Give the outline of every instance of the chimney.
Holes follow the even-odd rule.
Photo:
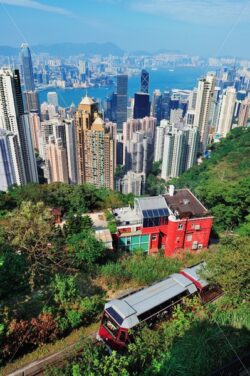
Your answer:
[[[169,188],[169,193],[168,191],[169,195],[170,196],[172,197],[173,195],[174,197],[175,187],[174,185],[170,185]]]

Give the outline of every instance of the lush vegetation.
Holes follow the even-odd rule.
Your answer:
[[[161,168],[161,161],[157,162],[153,162],[153,165],[151,170],[146,179],[146,193],[149,195],[153,196],[165,193],[167,187],[167,183],[164,179],[160,178]]]
[[[102,264],[110,262],[114,256],[106,251],[104,244],[96,239],[93,232],[90,217],[84,213],[88,211],[98,210],[127,204],[127,197],[115,192],[86,185],[73,187],[63,184],[54,184],[50,185],[30,185],[23,187],[14,187],[7,193],[0,193],[1,222],[0,245],[0,364],[19,356],[43,344],[64,337],[74,329],[98,320],[99,315],[103,307],[105,291],[94,282]],[[58,208],[64,219],[64,226],[56,225],[52,208]]]
[[[250,344],[250,322],[249,318],[250,284],[249,277],[250,261],[250,160],[250,130],[236,129],[220,144],[213,145],[211,157],[199,166],[195,166],[173,182],[178,187],[189,186],[215,216],[215,229],[222,235],[219,244],[213,246],[210,251],[193,255],[187,254],[175,259],[166,259],[161,255],[149,257],[138,251],[132,255],[109,252],[95,237],[88,212],[103,210],[111,231],[116,231],[114,218],[108,209],[131,203],[132,197],[87,185],[71,186],[65,184],[33,185],[14,187],[7,193],[0,192],[0,364],[3,365],[33,351],[35,357],[45,349],[51,348],[68,336],[99,321],[105,300],[129,289],[147,285],[177,271],[182,267],[206,260],[207,265],[204,275],[212,283],[220,285],[225,295],[215,304],[203,305],[196,299],[186,301],[184,305],[176,308],[172,319],[159,325],[156,330],[144,327],[136,333],[135,342],[130,343],[126,354],[107,353],[103,346],[94,346],[92,342],[83,340],[81,344],[82,353],[72,357],[64,369],[47,369],[47,375],[101,375],[165,375],[170,376],[205,375],[235,357],[235,351],[241,358]],[[147,182],[147,189],[150,194],[162,193],[166,184],[156,179],[159,174],[159,164],[155,164]],[[53,208],[60,209],[64,225],[56,225]]]
[[[101,347],[94,346],[91,342],[85,341],[81,344],[83,350],[81,355],[71,359],[68,365],[62,369],[47,369],[47,376],[72,375],[107,375],[115,376],[142,375],[183,376],[190,375],[205,376],[225,363],[236,357],[235,352],[240,357],[247,353],[250,341],[250,329],[249,308],[250,289],[249,276],[245,271],[249,270],[250,250],[249,239],[236,237],[230,242],[225,242],[219,247],[217,252],[207,255],[207,267],[206,271],[207,277],[211,276],[211,282],[221,285],[224,291],[224,295],[216,304],[202,305],[197,298],[191,300],[187,299],[184,305],[176,307],[171,320],[164,322],[155,330],[145,327],[140,328],[135,334],[135,342],[129,343],[127,353],[118,355],[115,351],[110,355]],[[187,263],[191,262],[192,258],[187,258],[178,262]],[[238,260],[241,253],[242,259]],[[219,255],[223,254],[223,260]],[[137,255],[134,261],[138,261]]]
[[[218,144],[211,145],[211,158],[206,160],[199,166],[195,166],[183,174],[177,179],[173,179],[172,183],[178,188],[189,187],[192,191],[210,210],[215,217],[215,229],[219,232],[226,230],[230,231],[238,228],[240,233],[250,235],[250,223],[249,219],[250,209],[250,157],[250,128],[235,128],[227,137]]]

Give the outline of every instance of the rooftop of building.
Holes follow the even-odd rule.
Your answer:
[[[84,96],[80,103],[82,105],[91,105],[95,103],[95,102],[90,96],[89,98],[86,94],[85,98]]]
[[[95,231],[104,230],[108,228],[108,223],[105,216],[103,212],[97,212],[93,213],[88,213],[86,214],[90,217],[93,224],[93,228]]]
[[[192,193],[189,189],[186,188],[174,190],[173,194],[168,193],[164,195],[167,204],[173,213],[175,215],[181,218],[192,217],[198,217],[207,215],[208,211],[196,197]]]
[[[100,241],[102,241],[105,245],[107,249],[111,249],[113,248],[112,241],[112,236],[110,231],[108,228],[108,222],[106,219],[104,212],[97,212],[93,213],[89,213],[85,214],[90,217],[93,224],[92,228],[94,229],[95,233],[95,238]]]
[[[111,233],[109,229],[102,229],[104,230],[99,230],[95,231],[95,238],[100,241],[101,241],[105,244],[108,249],[112,249],[113,247],[112,241],[112,237]]]
[[[141,223],[141,219],[139,215],[137,214],[136,210],[130,207],[125,207],[121,208],[115,209],[113,211],[114,217],[115,215],[116,221],[118,226],[123,226],[130,225],[139,224]]]
[[[135,203],[137,203],[139,207],[142,211],[164,209],[168,211],[168,207],[166,201],[163,196],[152,196],[150,197],[143,197],[137,198],[135,199]]]

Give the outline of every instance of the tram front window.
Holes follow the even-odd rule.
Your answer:
[[[119,326],[112,320],[112,318],[105,313],[103,319],[103,325],[108,331],[112,336],[116,338],[119,330]]]

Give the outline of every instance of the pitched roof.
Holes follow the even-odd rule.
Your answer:
[[[82,101],[79,103],[82,105],[91,105],[95,103],[95,101],[91,98],[86,95],[87,96],[83,97]]]
[[[169,207],[172,210],[173,214],[176,210],[181,218],[186,217],[197,217],[207,215],[208,213],[207,209],[203,206],[201,202],[195,197],[189,189],[179,189],[174,191],[174,195],[172,196],[168,194],[164,195],[164,197]]]

